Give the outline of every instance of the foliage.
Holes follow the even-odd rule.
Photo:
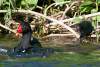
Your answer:
[[[65,1],[63,0],[54,0],[56,3],[63,2]]]
[[[91,13],[92,8],[93,9],[96,9],[98,12],[98,5],[100,4],[100,0],[95,0],[97,1],[93,0],[85,0],[80,6],[79,8],[81,13]]]
[[[65,2],[66,1],[70,1],[68,0],[54,0],[56,3]]]
[[[1,0],[3,1],[0,0],[1,1],[0,4],[0,6],[1,4],[0,9],[4,9],[9,11],[5,14],[4,15],[5,22],[6,22],[10,21],[8,20],[11,19],[11,8],[14,8],[13,3],[12,4],[13,0]],[[9,23],[4,23],[7,24]]]
[[[33,10],[31,9],[35,8],[36,4],[37,6],[37,1],[39,0],[21,0],[21,6],[24,8]]]
[[[93,8],[93,2],[91,1],[87,1],[85,2],[82,4],[81,4],[80,8],[80,12],[83,13],[87,13],[91,12],[91,11]]]
[[[1,7],[6,0],[0,0],[0,5]]]
[[[8,10],[8,12],[4,14],[4,16],[5,24],[8,25],[10,20],[12,17],[12,9],[22,9],[33,10],[37,4],[38,0],[0,0],[0,9],[4,10]]]

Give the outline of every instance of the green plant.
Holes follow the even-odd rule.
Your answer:
[[[80,5],[79,10],[80,8],[80,13],[82,14],[87,13],[91,13],[92,8],[93,9],[96,9],[98,12],[98,7],[100,3],[100,0],[84,0],[84,2]]]
[[[37,4],[38,0],[0,0],[0,9],[3,10],[8,10],[7,13],[4,14],[4,18],[5,22],[4,24],[8,25],[10,20],[12,19],[12,10],[17,9],[22,9],[33,10]]]
[[[91,1],[86,1],[80,5],[79,10],[80,8],[80,12],[81,14],[84,13],[90,13],[94,6],[94,3]]]
[[[37,4],[38,0],[21,0],[21,4],[19,4],[23,7],[22,8],[31,10],[35,8]]]

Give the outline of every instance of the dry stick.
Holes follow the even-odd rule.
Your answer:
[[[61,19],[62,21],[64,19],[65,15],[72,7],[74,5],[79,2],[77,1],[76,1],[72,3],[70,7],[69,8],[67,4],[67,7],[64,12]]]
[[[1,27],[10,31],[14,33],[16,33],[16,31],[11,29],[8,27],[4,25],[3,26],[0,22],[0,27]]]
[[[72,38],[73,34],[51,34],[43,37],[44,38],[57,36],[71,36]]]
[[[62,15],[61,19],[62,21],[65,17],[65,15],[69,10],[70,8],[67,4],[66,6],[67,6],[65,10]]]
[[[62,20],[62,22],[67,22],[75,20],[75,18],[81,18],[79,19],[87,18],[91,17],[98,16],[100,15],[100,12],[96,12],[98,13],[94,13],[86,15],[76,17],[68,19]],[[71,24],[74,25],[78,23],[73,23],[75,24]]]
[[[52,4],[47,7],[44,12],[44,15],[48,15],[47,14],[48,9],[55,5],[57,5],[55,6],[67,3],[70,3],[72,1],[64,1],[66,2],[54,3]]]
[[[40,6],[36,6],[36,8],[38,8],[42,10],[43,8]]]
[[[41,16],[54,22],[61,25],[62,26],[67,29],[71,32],[78,38],[80,37],[80,35],[76,33],[73,29],[60,21],[54,19],[44,15],[33,11],[27,10],[11,10],[14,12],[24,13],[29,14],[35,14],[33,15]],[[3,12],[1,13],[6,12],[7,12],[7,10],[0,10],[0,12]]]

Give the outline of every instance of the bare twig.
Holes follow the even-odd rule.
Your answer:
[[[55,5],[57,5],[55,6],[59,5],[71,2],[72,1],[64,1],[66,2],[54,3],[52,4],[47,7],[44,12],[44,15],[48,15],[47,14],[48,9]]]
[[[74,5],[79,2],[77,1],[76,1],[72,3],[70,7],[69,8],[67,4],[67,7],[64,12],[61,19],[62,21],[64,19],[65,15],[72,7]]]
[[[68,19],[62,20],[62,22],[67,22],[75,20],[75,18],[84,19],[82,18],[87,18],[91,17],[98,16],[100,15],[100,12],[96,12],[98,13],[94,13],[86,15],[76,17]],[[76,24],[77,24],[77,23],[76,22]],[[72,25],[73,25],[73,24],[72,23]]]
[[[35,6],[38,8],[42,10],[43,8],[40,6]]]
[[[16,33],[16,31],[11,29],[8,27],[4,25],[3,26],[0,22],[0,27],[1,27],[10,31],[14,33]]]
[[[67,6],[65,10],[62,15],[61,20],[63,20],[65,16],[65,15],[68,11],[70,7],[67,5],[65,6]]]

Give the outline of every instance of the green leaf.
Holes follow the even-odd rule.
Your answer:
[[[63,2],[66,0],[54,0],[56,3]]]
[[[37,4],[38,0],[27,0],[27,3],[30,4]]]
[[[87,7],[81,7],[80,10],[81,13],[85,13],[83,12],[87,13],[92,12],[90,11],[94,8],[90,6],[85,6]]]
[[[81,3],[81,8],[83,6],[87,6],[93,4],[93,2],[91,1],[88,1],[84,2],[82,5]]]
[[[99,16],[95,16],[93,17],[92,18],[93,21],[92,24],[95,29],[97,26],[97,22],[98,22],[100,17]]]
[[[22,0],[21,3],[21,5],[25,7],[26,8],[27,7],[28,8],[32,8],[36,6],[38,1],[39,0]]]
[[[21,5],[26,5],[26,4],[25,0],[22,0],[21,3]]]
[[[0,7],[5,1],[7,0],[0,0]]]
[[[81,13],[85,13],[83,12],[87,13],[91,12],[92,8],[93,10],[92,4],[93,6],[93,2],[91,1],[85,1],[85,2],[81,4],[79,8]]]
[[[96,0],[96,3],[100,3],[100,0]]]
[[[92,21],[92,25],[94,26],[95,29],[98,21],[100,24],[100,16],[94,16],[96,17],[92,17],[93,23]]]

